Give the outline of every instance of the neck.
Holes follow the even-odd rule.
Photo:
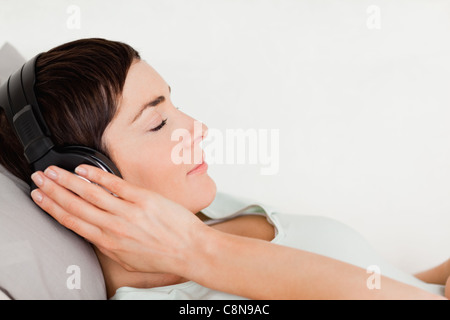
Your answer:
[[[100,263],[102,270],[104,276],[108,299],[114,296],[117,289],[121,287],[148,288],[172,285],[188,281],[189,280],[176,275],[157,273],[129,272],[119,264],[102,253],[95,247],[94,248]]]

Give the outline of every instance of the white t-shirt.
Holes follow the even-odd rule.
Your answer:
[[[210,225],[245,214],[254,214],[265,215],[269,223],[273,224],[275,231],[275,237],[271,242],[316,253],[343,261],[360,267],[367,270],[367,286],[374,290],[383,285],[382,282],[372,281],[377,273],[414,286],[421,288],[430,292],[444,296],[444,286],[426,283],[398,269],[384,260],[358,232],[346,225],[328,217],[289,214],[276,212],[268,206],[258,203],[246,207],[227,217],[206,221]],[[196,300],[211,299],[221,300],[226,299],[246,299],[242,297],[210,289],[191,281],[178,284],[152,288],[141,288],[123,287],[119,288],[111,299],[117,300],[122,299],[141,299],[152,300],[175,299],[192,299]],[[208,215],[208,210],[201,211]]]

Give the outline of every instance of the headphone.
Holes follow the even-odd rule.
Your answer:
[[[4,109],[8,120],[15,132],[24,149],[24,155],[34,172],[39,170],[44,171],[49,165],[55,165],[69,171],[73,172],[78,165],[83,164],[92,165],[117,176],[122,177],[116,165],[107,157],[94,149],[83,146],[74,146],[56,147],[51,139],[51,134],[46,124],[42,115],[34,92],[35,78],[35,68],[36,62],[40,54],[39,54],[27,62],[18,70],[9,77],[7,81],[0,86],[0,107]],[[32,182],[31,189],[32,190],[38,187]]]

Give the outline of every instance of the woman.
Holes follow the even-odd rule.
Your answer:
[[[3,151],[0,162],[18,177],[30,183],[30,176],[38,187],[31,195],[36,204],[65,226],[81,235],[93,243],[105,277],[108,297],[127,297],[127,288],[148,288],[143,291],[131,291],[139,297],[147,297],[152,288],[175,288],[182,294],[186,290],[190,290],[191,297],[220,297],[264,299],[333,298],[349,299],[398,298],[425,299],[444,298],[416,286],[399,281],[381,275],[382,287],[375,290],[367,285],[368,274],[363,267],[302,249],[301,243],[274,243],[275,234],[283,230],[283,226],[298,218],[289,215],[267,216],[250,214],[209,225],[203,222],[201,210],[208,207],[216,195],[216,184],[206,173],[207,165],[198,167],[198,155],[202,153],[199,143],[207,134],[207,127],[203,125],[200,132],[194,130],[195,120],[173,106],[170,100],[170,87],[158,73],[140,57],[134,49],[122,43],[100,39],[84,39],[62,45],[43,54],[37,61],[35,91],[44,117],[57,145],[82,145],[97,149],[111,158],[122,174],[123,180],[96,168],[84,165],[77,167],[76,174],[96,183],[92,184],[62,169],[51,166],[43,172],[31,173],[3,113],[0,118],[1,123],[0,146]],[[450,273],[449,262],[420,275],[422,279],[436,281],[443,285]],[[189,164],[174,161],[174,149],[191,156]],[[182,129],[190,135],[180,142],[171,139],[173,131]],[[303,220],[301,224],[292,222],[291,226],[302,228]],[[319,224],[334,225],[322,220]]]

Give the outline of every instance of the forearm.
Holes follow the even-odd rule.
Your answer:
[[[444,285],[449,277],[450,277],[450,259],[448,259],[448,260],[437,266],[431,269],[415,274],[415,276],[423,281],[430,283],[432,283]]]
[[[254,299],[430,299],[439,297],[422,290],[391,279],[386,277],[381,278],[381,288],[370,290],[367,286],[368,275],[364,269],[334,259],[308,252],[274,244],[265,241],[232,235],[209,229],[206,240],[196,246],[203,249],[198,252],[195,262],[190,269],[189,278],[209,288]]]

